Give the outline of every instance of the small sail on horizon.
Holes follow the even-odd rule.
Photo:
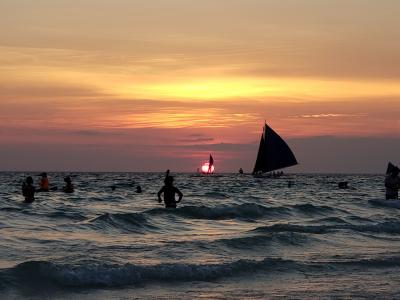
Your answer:
[[[212,171],[212,167],[214,163],[214,160],[211,154],[210,153],[208,168],[208,173],[210,174]]]
[[[211,154],[210,153],[208,162],[204,162],[201,167],[201,168],[198,169],[198,173],[199,172],[202,174],[213,174],[215,169],[214,166],[214,160]]]
[[[259,148],[255,165],[254,167],[253,174],[256,174],[274,171],[283,168],[292,166],[298,164],[298,163],[292,151],[284,140],[271,128],[265,123],[262,136],[261,136]]]

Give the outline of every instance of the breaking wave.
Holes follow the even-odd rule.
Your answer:
[[[12,268],[0,271],[0,278],[2,282],[14,285],[22,284],[27,285],[31,284],[37,285],[51,285],[63,287],[114,287],[130,285],[141,285],[153,282],[171,282],[210,281],[257,272],[289,272],[301,270],[319,271],[323,268],[341,267],[363,268],[367,267],[376,268],[382,268],[400,266],[400,257],[388,257],[380,259],[337,260],[318,262],[299,262],[291,260],[276,258],[266,258],[262,260],[240,260],[217,264],[177,264],[139,265],[132,264],[118,265],[112,265],[95,263],[76,266],[64,264],[62,265],[44,261],[30,261],[22,263]]]
[[[108,287],[141,284],[148,282],[201,281],[210,281],[225,277],[235,276],[247,272],[252,272],[264,269],[275,269],[278,267],[290,269],[294,262],[287,260],[269,258],[261,261],[245,260],[239,260],[234,262],[218,264],[163,264],[147,266],[130,264],[120,265],[111,265],[94,263],[89,265],[74,266],[68,265],[60,265],[44,261],[30,261],[20,264],[13,268],[4,271],[0,273],[0,277],[3,281],[24,282],[29,282],[28,279],[35,278],[35,283],[41,282],[46,285],[50,284],[67,287]]]

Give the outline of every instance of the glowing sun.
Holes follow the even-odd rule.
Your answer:
[[[209,163],[207,162],[203,164],[201,168],[201,172],[204,173],[213,173],[214,171],[214,165],[211,165],[211,167],[209,167]]]

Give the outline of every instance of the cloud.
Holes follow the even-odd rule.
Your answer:
[[[245,150],[245,151],[252,150],[255,148],[258,142],[253,142],[255,143],[224,143],[204,144],[184,145],[178,146],[178,148],[189,149],[199,151],[209,150],[212,151],[228,151],[239,152]]]
[[[29,139],[29,135],[35,135],[43,138],[60,140],[54,130],[75,132],[75,136],[100,137],[100,132],[128,132],[132,136],[131,140],[145,142],[166,137],[165,144],[178,142],[197,143],[222,142],[229,143],[248,142],[258,139],[264,120],[283,137],[327,135],[399,136],[399,121],[400,109],[398,98],[382,97],[361,99],[357,98],[333,98],[309,101],[301,101],[289,102],[290,99],[281,99],[270,102],[268,98],[261,100],[238,100],[227,103],[215,102],[205,103],[138,99],[118,99],[110,97],[93,97],[82,99],[72,97],[71,99],[59,99],[55,102],[51,98],[31,101],[5,99],[0,101],[0,126],[4,129],[3,139],[7,141]],[[161,130],[169,133],[160,135]],[[110,135],[114,143],[116,138]],[[83,130],[89,131],[77,134]]]
[[[84,136],[108,136],[113,135],[111,136],[119,135],[123,135],[123,133],[122,132],[112,131],[91,130],[75,130],[77,131],[73,131],[69,132],[73,135]]]
[[[90,97],[104,97],[108,95],[95,89],[91,88],[73,85],[68,85],[58,86],[53,83],[45,84],[37,84],[27,83],[23,84],[15,82],[11,84],[0,83],[0,98],[8,99],[13,98],[21,99],[33,101],[33,99],[41,99],[38,101],[44,101],[43,98],[51,98],[52,101],[57,101],[57,99],[67,99],[78,98],[80,99]]]
[[[334,118],[351,117],[366,117],[369,115],[366,113],[351,114],[329,113],[322,113],[320,114],[302,115],[298,116],[294,116],[292,117],[307,118]]]
[[[188,135],[188,137],[183,139],[178,140],[181,142],[194,143],[210,142],[214,140],[214,138],[200,133],[195,133]]]

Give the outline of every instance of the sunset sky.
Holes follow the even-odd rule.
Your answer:
[[[387,161],[400,162],[400,0],[339,0],[335,1],[307,0],[205,0],[199,1],[177,0],[85,0],[81,1],[53,0],[1,0],[0,8],[0,170],[162,171],[167,168],[177,171],[195,171],[211,152],[215,158],[216,171],[230,172],[242,167],[249,173],[252,169],[264,120],[286,140],[295,152],[300,165],[290,169],[294,172],[383,172]]]

